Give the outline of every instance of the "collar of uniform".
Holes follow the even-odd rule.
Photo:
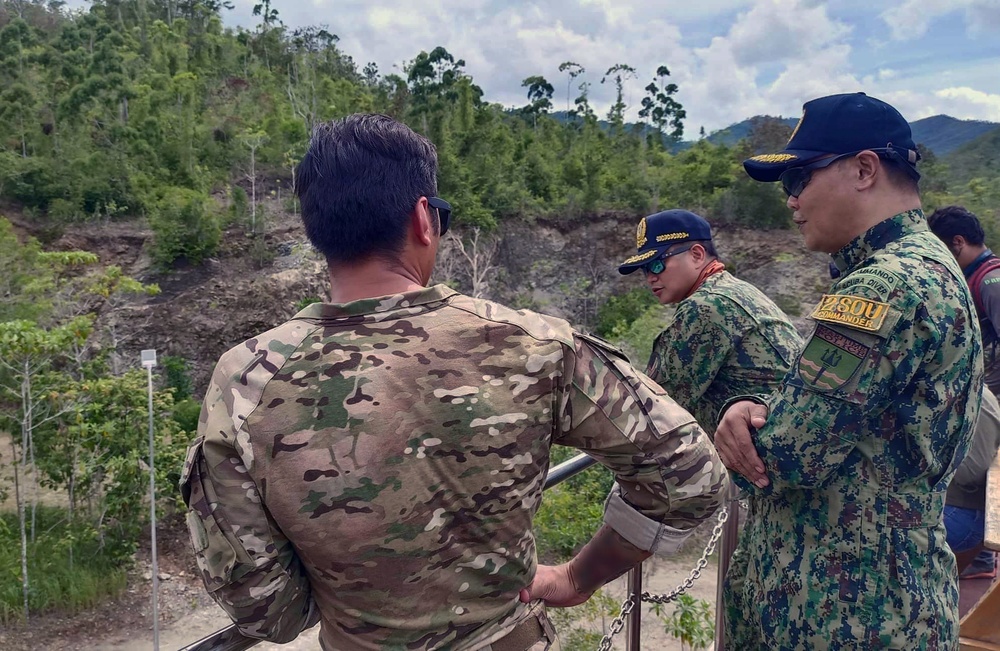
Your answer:
[[[395,295],[376,297],[354,301],[344,304],[314,303],[306,307],[296,314],[293,318],[311,320],[336,318],[372,314],[392,311],[442,301],[456,294],[456,291],[445,285],[440,284],[431,287]]]
[[[990,258],[995,257],[991,249],[987,248],[983,253],[978,256],[975,260],[963,269],[963,273],[967,280],[971,278],[971,277],[980,266]]]
[[[841,274],[855,267],[874,253],[884,248],[890,243],[911,234],[929,230],[921,209],[915,209],[898,214],[877,224],[860,236],[850,242],[833,256],[833,260]]]

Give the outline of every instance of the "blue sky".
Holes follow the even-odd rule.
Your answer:
[[[941,113],[960,118],[1000,121],[1000,0],[693,0],[506,0],[271,0],[288,27],[323,24],[340,36],[342,49],[361,66],[373,60],[382,72],[396,71],[420,51],[442,45],[459,58],[490,101],[513,107],[526,103],[520,80],[540,73],[556,87],[556,108],[565,107],[567,76],[557,70],[562,61],[573,60],[585,66],[593,100],[603,113],[613,99],[613,88],[599,83],[604,72],[615,63],[626,63],[638,69],[638,79],[630,83],[625,99],[637,106],[656,66],[666,63],[680,89],[678,97],[687,110],[686,135],[694,138],[702,125],[709,132],[756,114],[798,116],[804,101],[822,95],[860,90],[893,103],[910,121]],[[234,0],[235,10],[223,13],[226,25],[253,28],[252,0]]]

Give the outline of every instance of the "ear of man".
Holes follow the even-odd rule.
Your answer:
[[[433,209],[428,203],[426,197],[421,196],[418,200],[410,216],[411,220],[411,234],[419,243],[425,246],[430,246],[438,232],[437,217]]]
[[[870,189],[875,185],[877,181],[887,181],[887,173],[882,165],[878,155],[870,151],[864,151],[849,160],[854,169],[855,190],[861,191]]]

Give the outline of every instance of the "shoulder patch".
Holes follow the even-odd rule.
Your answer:
[[[879,269],[865,269],[851,274],[835,287],[841,291],[857,287],[864,287],[873,292],[882,300],[887,299],[890,293],[900,285],[901,281],[896,274]]]
[[[805,384],[824,391],[834,390],[841,387],[851,379],[871,350],[871,346],[834,330],[822,324],[818,324],[814,333],[799,359],[798,368],[799,377]]]
[[[810,316],[819,321],[824,321],[854,328],[870,332],[879,332],[889,312],[889,304],[857,296],[838,294],[831,295],[823,295],[819,303]]]

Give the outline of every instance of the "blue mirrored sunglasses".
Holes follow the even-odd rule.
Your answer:
[[[693,243],[675,250],[666,252],[657,258],[641,266],[641,269],[648,274],[656,275],[663,272],[665,268],[665,260],[670,257],[688,251],[693,245]]]
[[[437,197],[427,197],[428,205],[434,208],[438,211],[440,226],[440,230],[439,235],[442,236],[448,231],[450,216],[452,208],[448,202]]]

